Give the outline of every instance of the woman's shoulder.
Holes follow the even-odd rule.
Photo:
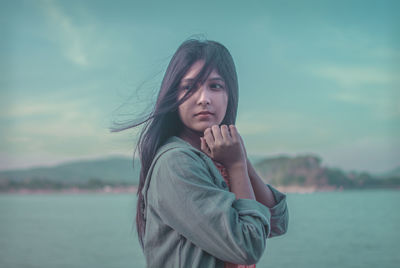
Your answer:
[[[168,138],[166,142],[158,149],[153,161],[154,163],[162,159],[162,161],[171,161],[175,162],[181,160],[184,158],[192,158],[195,160],[199,160],[204,159],[205,154],[195,148],[187,142],[180,138],[176,136],[171,136],[173,137]]]
[[[198,150],[184,140],[174,136],[168,139],[168,140],[164,145],[160,147],[155,156],[147,176],[152,178],[148,180],[153,182],[154,178],[156,182],[161,187],[166,183],[182,183],[189,180],[197,182],[202,181],[213,181],[213,174],[210,167],[214,163],[204,153]]]
[[[199,172],[209,174],[210,170],[214,167],[215,168],[214,164],[210,158],[206,154],[195,148],[192,145],[178,137],[172,136],[159,148],[153,160],[152,165],[152,170],[170,171],[176,174],[176,172],[194,171],[195,170]]]

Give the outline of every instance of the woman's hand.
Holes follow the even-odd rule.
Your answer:
[[[230,125],[229,128],[225,125],[221,125],[221,128],[217,125],[213,125],[211,128],[207,128],[204,132],[204,137],[201,138],[201,150],[214,160],[219,162],[225,166],[228,169],[234,166],[240,165],[247,166],[247,159],[246,152],[244,146],[243,141],[234,125]]]

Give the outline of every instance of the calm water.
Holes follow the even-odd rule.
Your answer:
[[[0,198],[0,267],[38,267],[42,268],[65,267],[71,268],[76,267],[145,267],[145,262],[132,225],[135,213],[135,195],[121,194],[86,194],[18,195],[2,194]],[[400,191],[376,190],[372,191],[352,191],[306,194],[287,194],[290,214],[289,232],[285,235],[267,240],[267,249],[256,268],[269,267],[321,268],[338,267],[398,267],[400,260],[400,215],[398,207],[400,199]]]

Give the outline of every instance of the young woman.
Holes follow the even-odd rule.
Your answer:
[[[136,220],[138,237],[146,258],[147,266],[156,268],[199,267],[254,267],[266,248],[266,239],[283,234],[287,231],[288,213],[285,195],[261,180],[248,160],[243,142],[235,126],[238,102],[238,85],[236,72],[233,60],[228,50],[218,42],[210,41],[189,40],[180,45],[168,65],[154,109],[147,119],[124,128],[134,127],[145,123],[139,138],[138,145],[141,167]]]

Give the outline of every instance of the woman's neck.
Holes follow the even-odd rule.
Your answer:
[[[201,132],[194,131],[185,127],[184,127],[182,131],[179,133],[178,137],[179,137],[184,140],[190,144],[195,148],[199,150],[201,150],[201,142],[200,137],[204,136],[203,135],[203,133]]]

